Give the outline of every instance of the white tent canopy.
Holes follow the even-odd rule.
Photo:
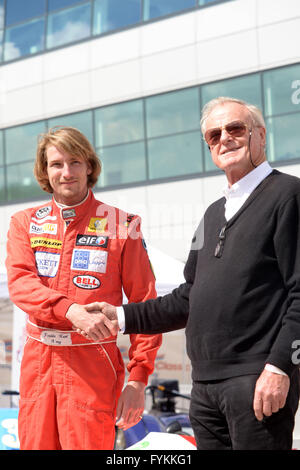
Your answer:
[[[152,246],[148,246],[147,249],[150,260],[153,267],[154,272],[156,279],[156,287],[158,296],[164,295],[172,291],[176,287],[180,285],[184,280],[183,271],[184,267],[184,263],[173,258],[157,249]]]

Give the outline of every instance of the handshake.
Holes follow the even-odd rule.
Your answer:
[[[82,305],[74,303],[69,308],[66,314],[66,318],[72,323],[73,329],[88,339],[95,341],[103,340],[111,336],[118,335],[119,327],[116,307],[104,302],[95,302],[90,304]]]

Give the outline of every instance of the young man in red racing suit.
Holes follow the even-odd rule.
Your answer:
[[[93,310],[93,302],[99,299],[115,304],[122,304],[122,288],[130,302],[139,302],[156,296],[155,280],[140,231],[140,219],[96,200],[90,188],[95,184],[101,168],[99,160],[88,141],[76,129],[62,128],[44,135],[40,140],[35,167],[35,175],[42,188],[54,194],[51,202],[19,212],[12,217],[8,235],[7,252],[7,266],[9,290],[12,301],[28,315],[27,334],[20,375],[19,436],[21,450],[42,449],[96,450],[113,448],[117,415],[118,425],[124,429],[138,423],[144,406],[144,388],[153,369],[157,351],[161,344],[161,336],[131,335],[131,340],[128,384],[122,392],[125,374],[123,361],[114,335],[101,342],[100,313]]]

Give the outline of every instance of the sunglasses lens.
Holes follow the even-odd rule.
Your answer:
[[[240,137],[244,135],[247,129],[246,123],[245,125],[243,122],[233,122],[226,125],[225,128],[226,132],[232,137]],[[216,128],[214,129],[208,130],[205,135],[205,139],[209,146],[214,146],[218,144],[220,140],[222,132],[222,128]]]
[[[231,123],[226,126],[226,131],[233,137],[240,137],[244,135],[246,131],[246,125],[243,123]]]
[[[213,146],[217,144],[218,144],[219,141],[221,136],[221,129],[214,129],[212,130],[207,132],[205,138],[209,146]]]

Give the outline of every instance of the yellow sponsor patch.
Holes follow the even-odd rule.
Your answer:
[[[62,245],[62,241],[54,239],[51,239],[43,237],[32,237],[34,238],[30,238],[31,246],[33,248],[40,246],[45,247],[60,249],[61,249]]]
[[[107,222],[107,218],[99,218],[95,217],[90,219],[88,227],[88,232],[104,232],[106,228]]]

